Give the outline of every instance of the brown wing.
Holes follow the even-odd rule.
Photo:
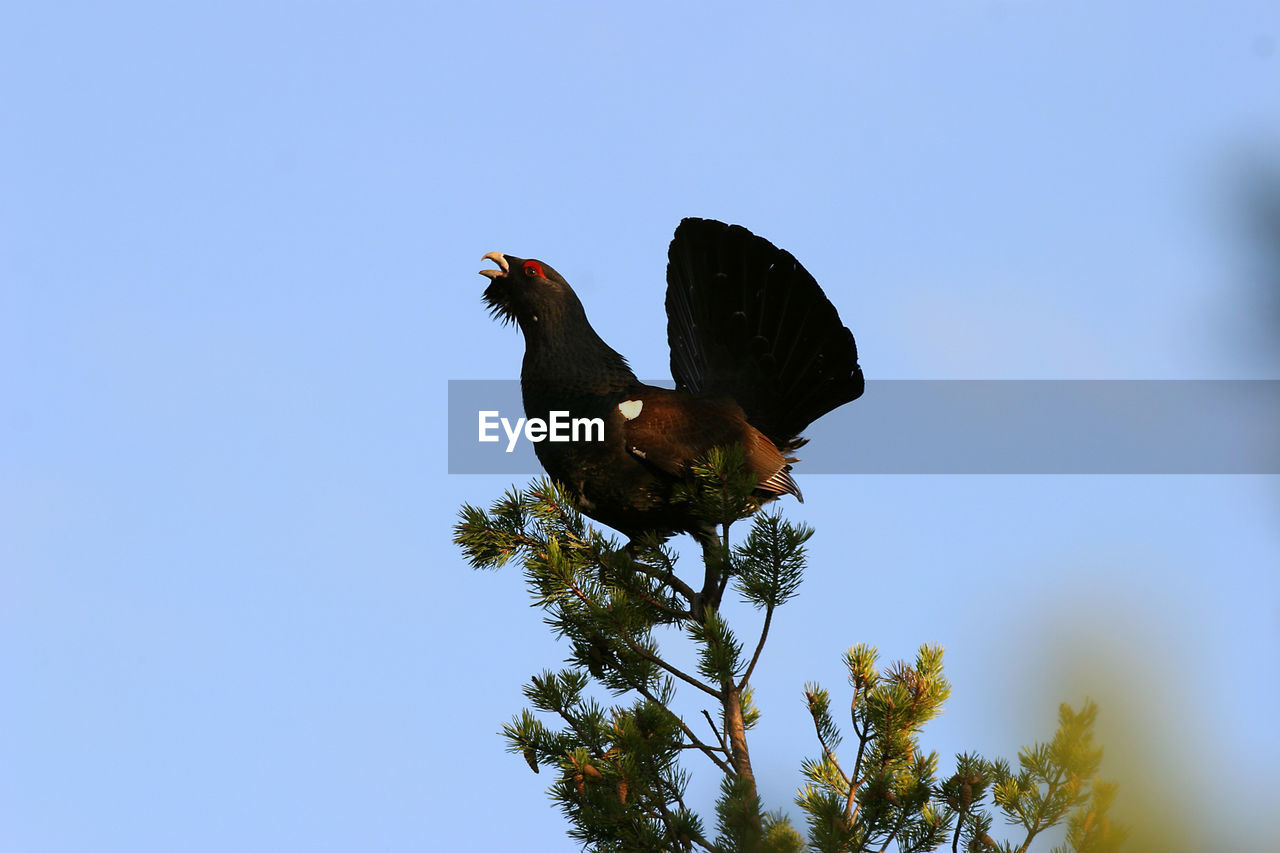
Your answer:
[[[746,466],[756,475],[761,490],[779,495],[789,493],[800,497],[800,492],[788,472],[790,467],[780,451],[767,437],[748,423],[741,408],[731,400],[722,398],[701,398],[677,391],[648,387],[619,403],[627,451],[671,476],[678,477],[686,473],[691,463],[715,447],[739,444],[744,448]]]

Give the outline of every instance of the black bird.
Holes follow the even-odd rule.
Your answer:
[[[526,417],[547,420],[553,410],[605,421],[603,442],[536,442],[535,452],[549,475],[564,486],[583,513],[634,538],[644,532],[689,532],[705,543],[708,532],[683,502],[672,500],[673,487],[688,474],[690,464],[716,446],[742,445],[745,467],[757,478],[756,495],[765,500],[801,492],[790,475],[791,452],[804,443],[799,434],[815,419],[862,394],[864,383],[854,339],[813,277],[789,254],[742,227],[690,217],[679,224],[669,248],[666,303],[674,391],[644,384],[593,329],[578,298],[564,278],[546,263],[494,252],[484,255],[500,267],[480,272],[491,280],[483,296],[495,316],[518,324],[527,342],[520,381]]]

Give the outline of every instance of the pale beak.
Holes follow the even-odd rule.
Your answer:
[[[493,251],[484,255],[482,259],[494,261],[502,269],[486,269],[479,271],[480,274],[492,280],[506,275],[509,271],[509,266],[504,254],[498,251]]]

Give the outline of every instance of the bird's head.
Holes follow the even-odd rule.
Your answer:
[[[493,261],[500,268],[480,270],[480,274],[491,280],[483,296],[493,315],[506,323],[515,321],[527,333],[531,326],[558,315],[571,305],[581,310],[576,296],[564,278],[549,265],[538,260],[519,258],[496,251],[483,255],[484,259]]]

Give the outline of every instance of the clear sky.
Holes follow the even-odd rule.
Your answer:
[[[869,378],[1277,378],[1280,364],[1267,345],[1235,205],[1250,167],[1280,150],[1280,10],[1274,2],[973,2],[925,3],[237,3],[8,3],[0,14],[0,851],[23,852],[573,850],[535,777],[498,737],[528,675],[565,657],[528,606],[517,571],[478,575],[464,566],[448,535],[458,505],[495,499],[511,478],[447,476],[443,411],[447,379],[516,377],[523,343],[483,311],[480,254],[495,249],[549,260],[577,287],[599,332],[645,377],[668,377],[663,298],[666,241],[682,215],[737,221],[795,253],[823,285],[857,336]],[[1275,477],[845,477],[808,474],[795,471],[808,501],[785,509],[818,528],[801,597],[780,614],[757,678],[764,719],[752,749],[768,807],[791,806],[801,757],[815,753],[800,691],[816,678],[840,695],[842,650],[864,640],[896,659],[926,641],[945,643],[955,694],[925,747],[1012,757],[1020,744],[1051,734],[1057,702],[1097,695],[1114,724],[1135,716],[1144,726],[1112,729],[1113,754],[1159,748],[1166,785],[1186,802],[1186,778],[1213,787],[1208,826],[1236,823],[1259,850],[1280,760],[1280,494]]]

